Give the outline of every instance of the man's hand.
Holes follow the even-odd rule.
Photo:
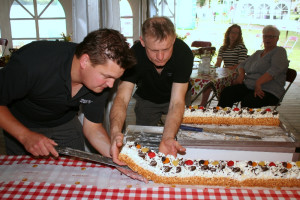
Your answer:
[[[120,172],[133,179],[145,182],[146,183],[148,183],[148,179],[147,179],[144,177],[135,172],[134,172],[131,170],[126,169],[122,168],[118,168],[117,166],[117,168]]]
[[[34,156],[47,156],[51,154],[55,157],[58,157],[59,155],[55,149],[54,146],[57,146],[57,143],[53,140],[41,134],[35,132],[31,132],[30,135],[26,136],[22,139],[22,143],[27,151],[33,155]]]
[[[159,148],[159,152],[164,153],[166,155],[172,155],[176,157],[178,152],[184,152],[187,150],[179,144],[174,138],[165,138],[163,137],[160,144]]]
[[[119,133],[121,134],[117,134],[113,139],[112,137],[111,144],[111,148],[110,153],[112,157],[114,163],[115,162],[117,164],[122,165],[126,165],[126,164],[118,159],[118,158],[120,151],[121,146],[122,148],[123,142],[123,137],[124,137],[122,133]]]

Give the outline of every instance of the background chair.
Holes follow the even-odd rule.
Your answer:
[[[285,95],[290,87],[294,81],[297,75],[297,71],[293,69],[288,68],[286,75],[286,86],[284,94],[283,94],[279,100],[278,104],[275,106],[274,110],[276,110],[278,106],[280,106],[283,100]]]
[[[191,47],[211,47],[212,46],[211,42],[207,41],[193,41],[191,45]]]
[[[8,44],[8,40],[3,38],[0,38],[0,44],[2,48],[1,49],[2,52],[1,57],[3,57],[7,46]]]
[[[288,55],[293,51],[293,49],[295,46],[298,40],[298,37],[296,36],[292,36],[288,37],[288,38],[283,46],[287,51]]]

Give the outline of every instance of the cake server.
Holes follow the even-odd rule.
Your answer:
[[[182,125],[180,125],[180,129],[183,130],[190,131],[201,132],[205,132],[205,133],[221,135],[235,137],[240,137],[253,139],[257,139],[261,140],[262,138],[263,137],[252,135],[248,135],[235,133],[223,132],[222,133],[218,132],[214,132],[208,131],[202,128],[190,126]]]
[[[127,169],[131,169],[127,166],[122,166],[117,164],[113,162],[111,158],[106,157],[99,154],[92,153],[66,147],[55,147],[57,152],[60,154],[70,156],[87,160],[92,161],[110,166],[123,168]]]

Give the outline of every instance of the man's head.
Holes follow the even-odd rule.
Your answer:
[[[81,43],[77,46],[75,54],[78,59],[84,54],[88,54],[90,60],[93,65],[105,64],[109,60],[113,61],[121,67],[121,68],[126,69],[132,67],[136,62],[133,54],[130,49],[129,45],[126,41],[126,38],[122,34],[115,30],[111,29],[99,29],[88,34]]]
[[[102,29],[91,32],[84,39],[77,47],[75,53],[76,58],[79,60],[80,65],[80,69],[77,75],[73,76],[78,79],[74,81],[72,76],[72,81],[83,84],[88,88],[93,91],[97,93],[102,92],[105,88],[109,87],[113,87],[114,82],[124,73],[125,69],[132,67],[136,62],[134,55],[130,49],[129,45],[126,41],[125,37],[116,30],[108,29]]]
[[[153,17],[155,18],[150,18],[145,21],[142,26],[142,35],[140,38],[141,44],[145,47],[147,55],[150,61],[154,63],[155,66],[164,66],[171,57],[173,52],[173,47],[176,37],[175,28],[171,20],[165,17]]]

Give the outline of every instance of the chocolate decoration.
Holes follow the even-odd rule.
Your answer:
[[[150,163],[151,166],[156,166],[157,164],[158,163],[154,160],[153,159]]]
[[[172,168],[173,167],[165,166],[163,168],[164,172],[169,172]]]

